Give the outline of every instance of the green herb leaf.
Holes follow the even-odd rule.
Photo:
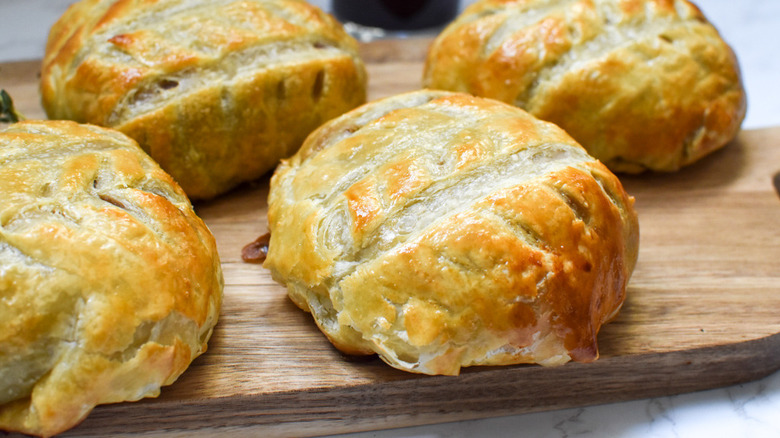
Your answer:
[[[9,94],[4,90],[0,90],[0,123],[13,123],[26,119],[19,113],[18,113],[14,107],[13,102]]]

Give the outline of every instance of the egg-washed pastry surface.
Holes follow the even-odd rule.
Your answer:
[[[655,171],[674,171],[697,160],[728,143],[738,132],[746,111],[746,100],[736,56],[695,5],[685,0],[482,0],[470,6],[437,37],[428,54],[423,83],[428,87],[467,92],[517,105],[539,118],[554,122],[568,132],[594,156],[616,171],[636,173],[647,169]]]
[[[370,103],[324,125],[310,136],[296,155],[282,162],[272,178],[269,199],[270,246],[265,264],[276,280],[286,285],[292,301],[312,314],[316,323],[338,349],[350,354],[376,354],[398,369],[429,374],[457,374],[463,366],[526,363],[557,365],[572,360],[590,362],[598,357],[596,338],[600,326],[615,316],[624,300],[626,286],[638,254],[638,224],[632,198],[626,194],[617,178],[558,127],[538,120],[513,106],[464,94],[421,90]]]
[[[71,6],[51,29],[42,68],[41,89],[43,106],[50,118],[67,119],[116,128],[134,138],[182,186],[191,199],[213,197],[245,181],[255,179],[278,164],[278,160],[294,153],[309,133],[320,124],[366,101],[366,73],[355,42],[330,15],[301,0],[82,0]]]
[[[207,346],[221,306],[223,279],[214,237],[194,212],[182,189],[128,137],[116,131],[64,121],[24,122],[15,124],[0,132],[0,343],[0,429],[50,437],[81,422],[95,405],[158,396],[161,386],[171,384]]]

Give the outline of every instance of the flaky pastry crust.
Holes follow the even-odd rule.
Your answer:
[[[736,56],[694,4],[684,0],[483,0],[470,6],[437,37],[428,54],[423,83],[428,87],[467,92],[517,105],[539,118],[556,123],[570,134],[593,155],[615,171],[635,173],[645,170],[673,171],[692,163],[726,144],[736,136],[746,112],[746,99]]]
[[[171,384],[206,347],[221,306],[223,280],[214,238],[194,212],[182,189],[129,138],[119,132],[93,126],[60,121],[14,123],[0,134],[0,327],[0,429],[44,436],[56,434],[76,425],[97,405],[157,396],[161,386]]]
[[[513,106],[464,94],[422,90],[369,103],[324,125],[309,137],[299,152],[279,166],[271,179],[268,220],[271,237],[265,265],[276,280],[286,285],[291,300],[312,314],[317,324],[338,349],[351,354],[376,354],[398,369],[429,374],[457,374],[463,366],[529,363],[556,365],[570,360],[589,361],[598,358],[596,337],[600,326],[615,316],[625,298],[625,288],[638,256],[638,225],[632,198],[626,194],[617,178],[557,126],[538,120]]]
[[[255,179],[296,151],[308,133],[322,123],[366,101],[366,73],[355,42],[334,18],[302,0],[82,0],[70,7],[50,31],[41,76],[42,103],[50,118],[67,119],[115,128],[134,138],[182,186],[191,199],[213,197],[245,181]]]

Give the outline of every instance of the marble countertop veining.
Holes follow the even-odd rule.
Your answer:
[[[534,438],[607,438],[776,438],[780,436],[780,372],[761,380],[730,387],[666,397],[655,398],[595,406],[503,417],[371,432],[358,433],[337,436],[341,438],[465,438],[476,437],[509,438],[525,437]]]
[[[525,437],[543,438],[566,437],[610,437],[633,438],[659,437],[711,438],[715,437],[780,438],[780,371],[760,380],[730,387],[675,396],[655,398],[581,408],[569,409],[488,419],[343,435],[350,438],[396,438]],[[724,38],[734,49],[739,59],[748,96],[748,112],[743,127],[747,129],[780,125],[780,87],[777,80],[780,73],[780,0],[698,0],[697,4],[720,31]],[[0,63],[41,58],[49,27],[74,0],[0,0]],[[329,10],[330,0],[311,0],[319,6]],[[463,0],[464,5],[474,0]]]

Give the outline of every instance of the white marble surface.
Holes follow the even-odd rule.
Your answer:
[[[531,437],[537,438],[558,437],[595,437],[652,438],[681,437],[780,438],[780,372],[761,380],[731,387],[689,394],[590,407],[498,418],[353,434],[349,438],[392,438]],[[699,0],[698,4],[735,50],[740,61],[748,94],[748,113],[743,127],[747,129],[780,125],[780,88],[778,78],[780,74],[780,0]],[[41,58],[48,29],[73,0],[0,0],[0,62]],[[330,0],[311,0],[327,10]],[[3,74],[0,70],[0,88]]]
[[[596,406],[505,417],[342,435],[341,438],[465,438],[476,437],[509,438],[525,437],[534,438],[600,438],[604,437],[629,438],[780,438],[780,372],[766,378],[758,381],[731,387],[681,395]]]

